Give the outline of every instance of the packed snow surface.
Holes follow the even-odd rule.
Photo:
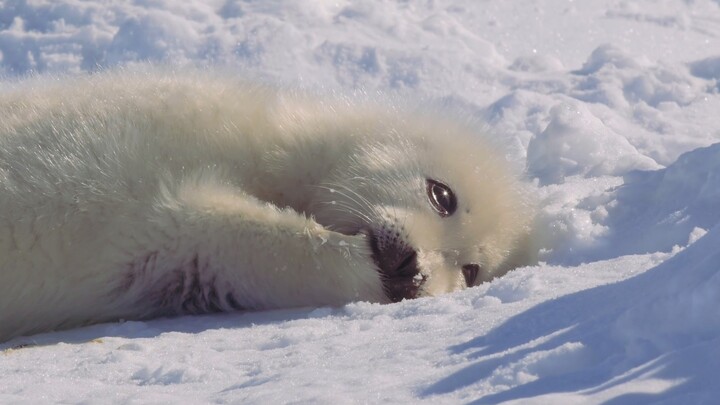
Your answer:
[[[357,402],[508,403],[717,403],[720,392],[720,218],[720,1],[626,0],[426,1],[337,1],[143,0],[110,2],[99,0],[0,0],[0,90],[27,74],[75,74],[137,63],[215,66],[258,80],[325,91],[362,92],[423,99],[462,110],[484,124],[485,129],[507,146],[508,156],[524,168],[539,202],[537,237],[541,264],[519,269],[491,283],[450,295],[383,306],[359,302],[340,308],[315,308],[116,323],[14,339],[0,345],[0,403],[353,403]]]

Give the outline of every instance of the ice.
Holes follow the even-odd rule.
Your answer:
[[[147,63],[219,67],[247,78],[320,91],[363,94],[367,97],[413,100],[462,110],[470,121],[483,122],[487,131],[527,175],[527,187],[539,203],[535,234],[542,263],[518,270],[492,282],[454,294],[384,305],[357,302],[338,308],[312,308],[113,323],[19,338],[0,344],[0,403],[193,403],[216,402],[249,403],[419,403],[716,403],[720,393],[716,380],[720,361],[720,63],[720,2],[709,0],[673,0],[486,2],[454,0],[392,2],[338,1],[143,0],[132,2],[60,0],[0,1],[0,93],[26,76],[37,74],[58,76]]]

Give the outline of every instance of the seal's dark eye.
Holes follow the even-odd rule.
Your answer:
[[[446,217],[452,215],[455,211],[457,207],[457,200],[452,190],[446,185],[433,179],[426,179],[426,190],[429,201],[432,206],[441,217]]]

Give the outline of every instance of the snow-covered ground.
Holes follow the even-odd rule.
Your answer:
[[[431,100],[454,106],[487,123],[487,130],[506,144],[511,158],[525,167],[541,204],[537,225],[542,264],[517,270],[489,284],[450,295],[386,305],[354,303],[341,308],[317,308],[118,323],[16,339],[0,345],[0,403],[333,403],[378,402],[489,403],[718,403],[720,362],[720,1],[703,0],[539,0],[482,2],[473,0],[378,1],[102,0],[0,0],[0,72],[8,82],[30,73],[82,72],[147,61],[177,65],[219,65],[255,79],[330,91],[361,90]]]

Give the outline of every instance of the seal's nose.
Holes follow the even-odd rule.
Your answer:
[[[417,297],[420,287],[425,280],[424,276],[420,274],[417,259],[417,254],[415,250],[404,244],[398,243],[398,239],[392,239],[392,243],[387,243],[389,240],[381,240],[372,233],[370,236],[370,242],[373,253],[373,258],[379,269],[385,292],[389,299],[393,302],[398,302],[404,299],[412,299]]]
[[[472,287],[475,283],[477,279],[480,270],[480,266],[477,264],[466,264],[462,266],[462,273],[465,279],[467,287]]]

